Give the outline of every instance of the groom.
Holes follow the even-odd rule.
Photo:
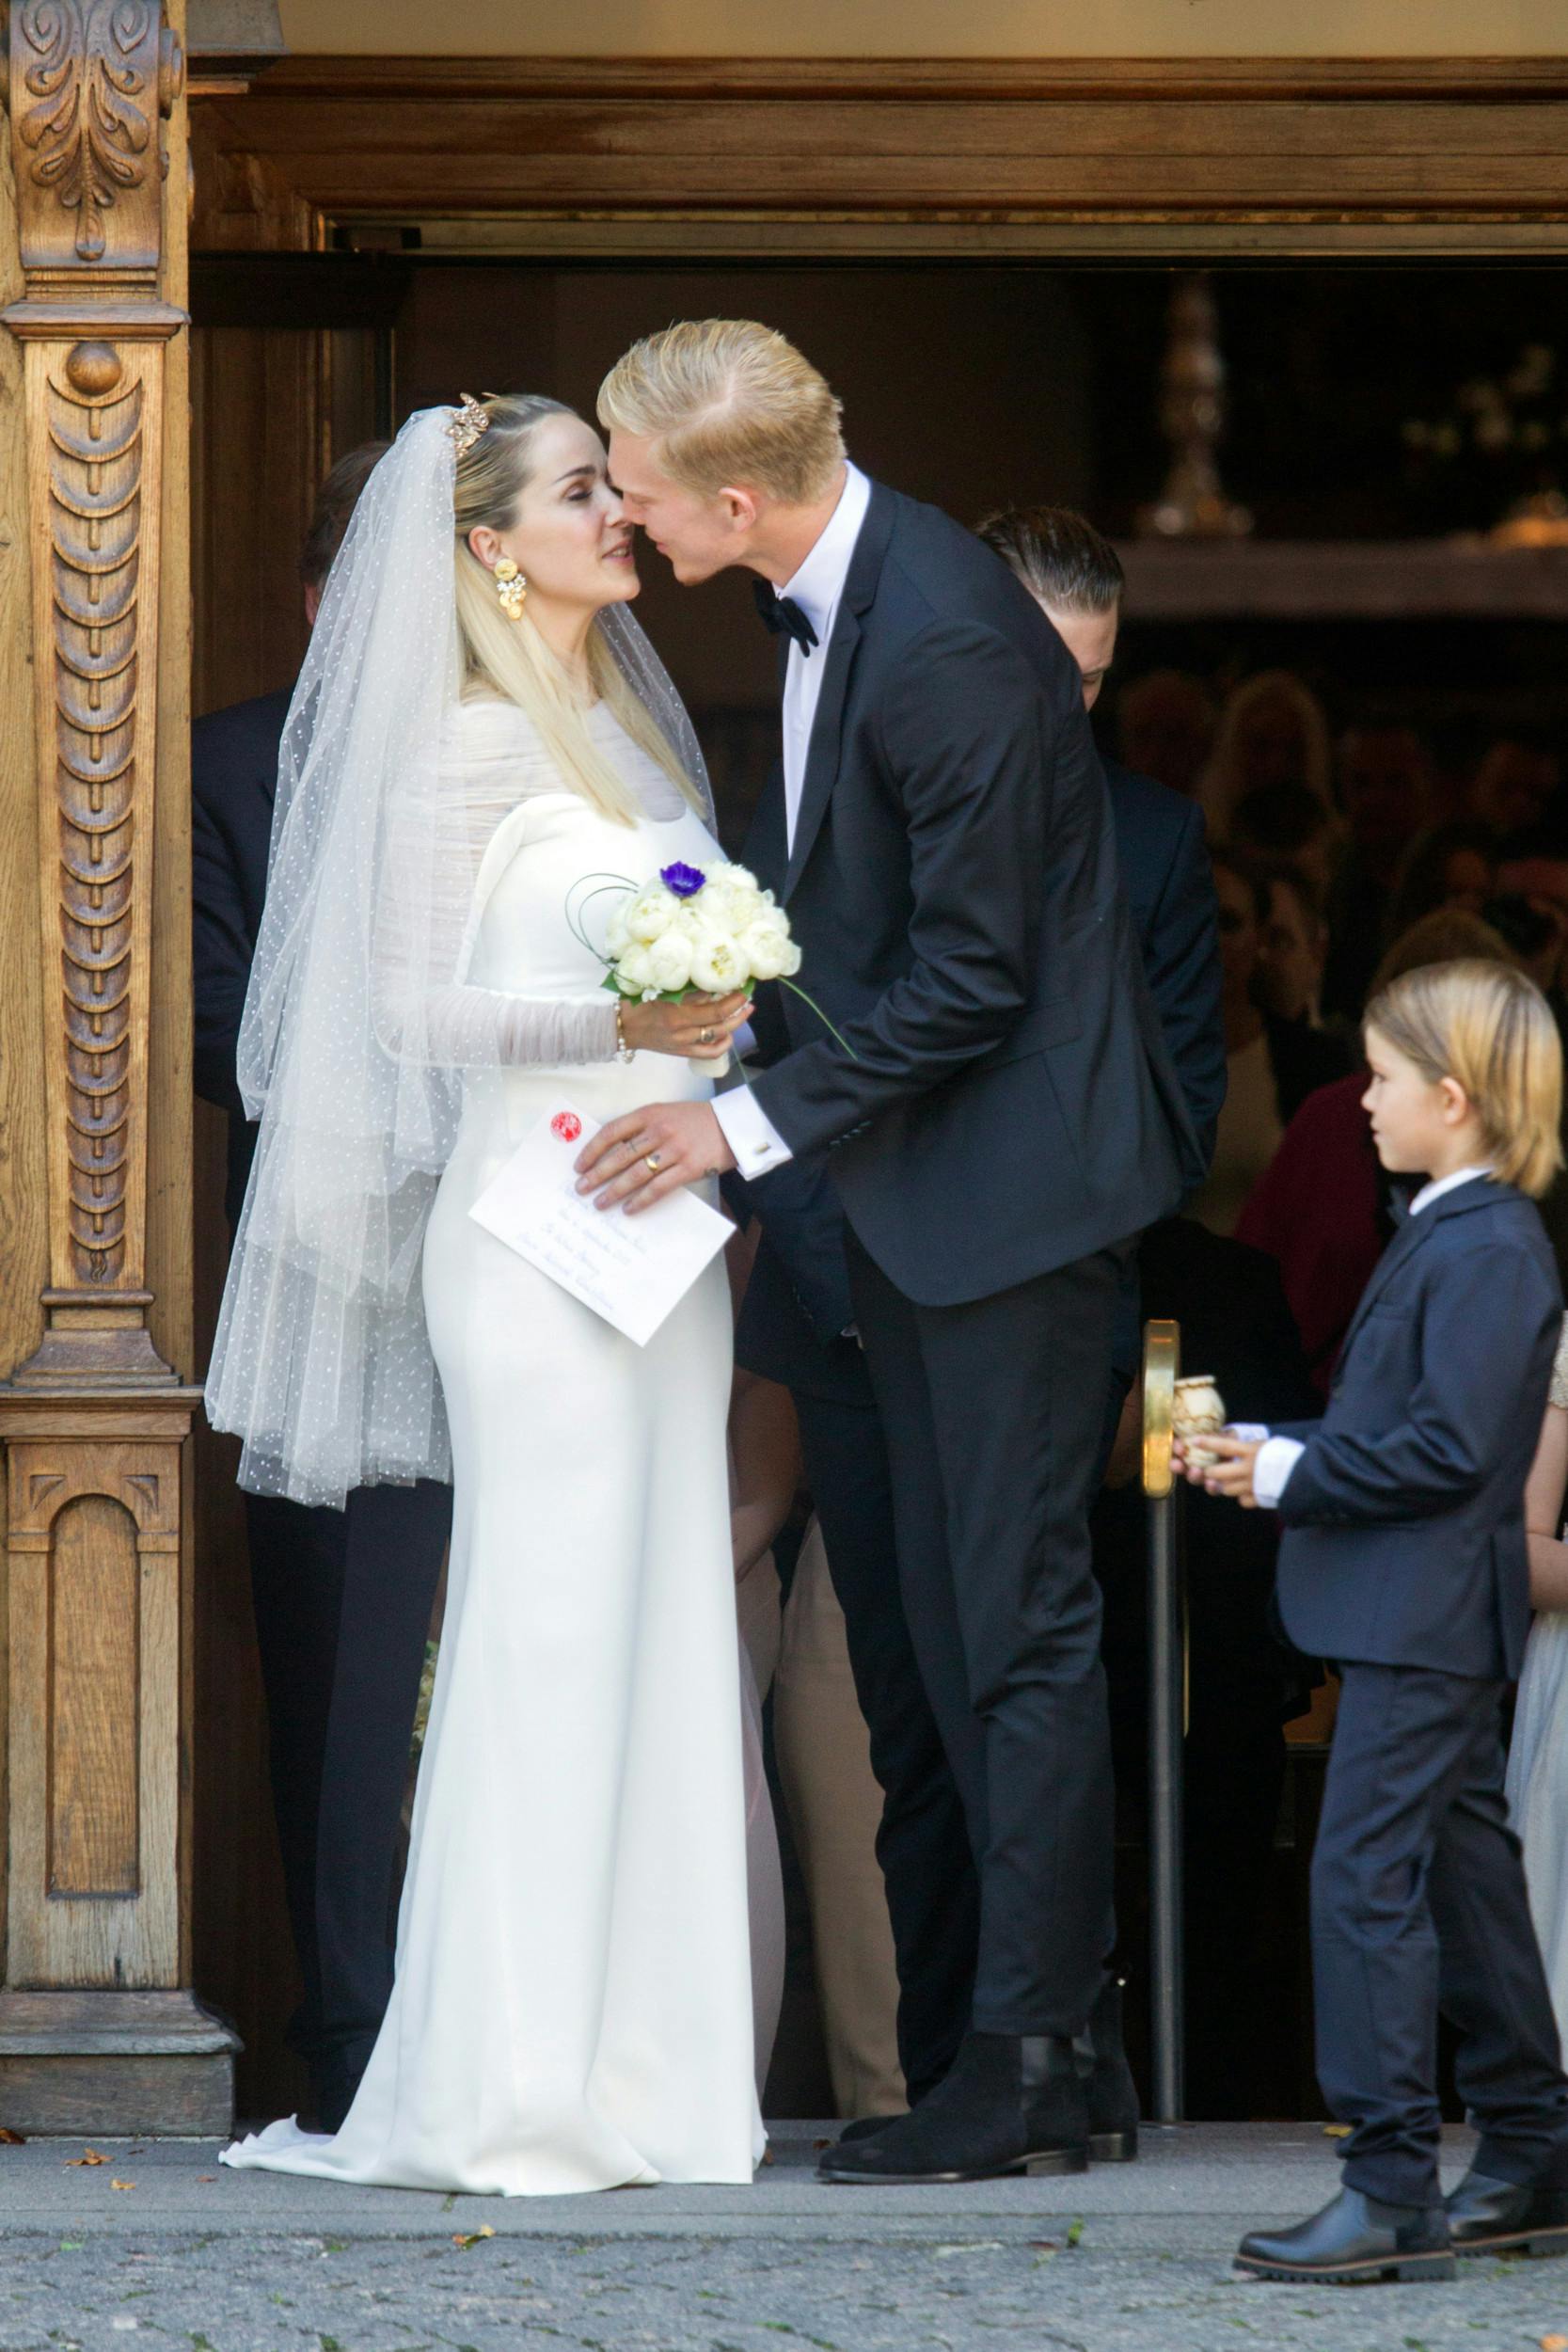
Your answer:
[[[981,1923],[972,2027],[950,2072],[916,2110],[827,2157],[829,2178],[893,2182],[1082,2169],[1089,2130],[1074,2042],[1097,1997],[1112,1936],[1112,1786],[1098,1610],[1086,1530],[1122,1267],[1133,1236],[1174,1206],[1197,1170],[1197,1150],[1146,991],[1117,878],[1107,796],[1089,737],[1076,665],[1037,606],[990,552],[946,517],[872,483],[846,461],[836,402],[818,373],[779,335],[747,321],[674,326],[633,348],[601,389],[612,473],[627,509],[689,585],[734,565],[753,570],[762,615],[786,644],[778,876],[812,992],[842,1042],[793,995],[784,1001],[778,1058],[753,1084],[710,1104],[661,1104],[610,1123],[582,1155],[583,1187],[638,1211],[682,1184],[734,1167],[753,1183],[795,1156],[828,1152],[847,1218],[854,1313],[890,1444],[903,1594],[945,1740],[956,1750],[984,1732],[984,1820],[969,1824],[980,1863]]]

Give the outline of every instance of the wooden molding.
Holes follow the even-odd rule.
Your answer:
[[[245,100],[206,102],[193,114],[199,247],[323,244],[335,224],[393,220],[423,230],[428,249],[689,258],[700,255],[1139,254],[1298,250],[1497,250],[1560,241],[1568,217],[1568,60],[1066,61],[574,60],[305,57],[282,60]]]
[[[0,1438],[6,1439],[8,1518],[6,1550],[9,1625],[9,1868],[6,1982],[18,1986],[178,1987],[182,1979],[178,1854],[181,1809],[181,1455],[198,1396],[182,1390],[154,1405],[17,1396],[0,1397]]]
[[[10,13],[9,116],[24,297],[2,314],[24,346],[33,604],[50,1212],[45,1343],[19,1376],[28,1385],[173,1382],[146,1331],[148,1047],[151,977],[151,849],[157,740],[166,346],[185,314],[160,295],[165,165],[162,126],[182,91],[182,47],[155,0],[18,0]]]
[[[182,87],[183,56],[176,33],[163,24],[158,0],[15,0],[9,19],[9,94],[23,263],[29,277],[69,278],[79,272],[149,279],[156,276],[161,246],[162,182],[166,164],[160,130]]]

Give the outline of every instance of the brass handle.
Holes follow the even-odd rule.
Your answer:
[[[1170,1495],[1173,1483],[1172,1462],[1174,1391],[1180,1370],[1180,1332],[1175,1321],[1152,1319],[1146,1324],[1143,1379],[1143,1485],[1146,1496],[1156,1501]]]

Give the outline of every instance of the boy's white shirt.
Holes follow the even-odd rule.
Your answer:
[[[1291,1438],[1271,1436],[1265,1424],[1235,1423],[1231,1434],[1249,1440],[1263,1439],[1254,1464],[1253,1478],[1254,1497],[1259,1508],[1275,1509],[1297,1462],[1305,1449],[1303,1442]],[[1487,1165],[1471,1165],[1422,1185],[1411,1200],[1408,1215],[1416,1216],[1443,1195],[1474,1179],[1493,1173]]]

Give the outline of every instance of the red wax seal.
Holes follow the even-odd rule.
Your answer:
[[[565,1143],[574,1143],[581,1136],[582,1127],[580,1119],[573,1113],[563,1112],[555,1116],[550,1122],[552,1133]]]

